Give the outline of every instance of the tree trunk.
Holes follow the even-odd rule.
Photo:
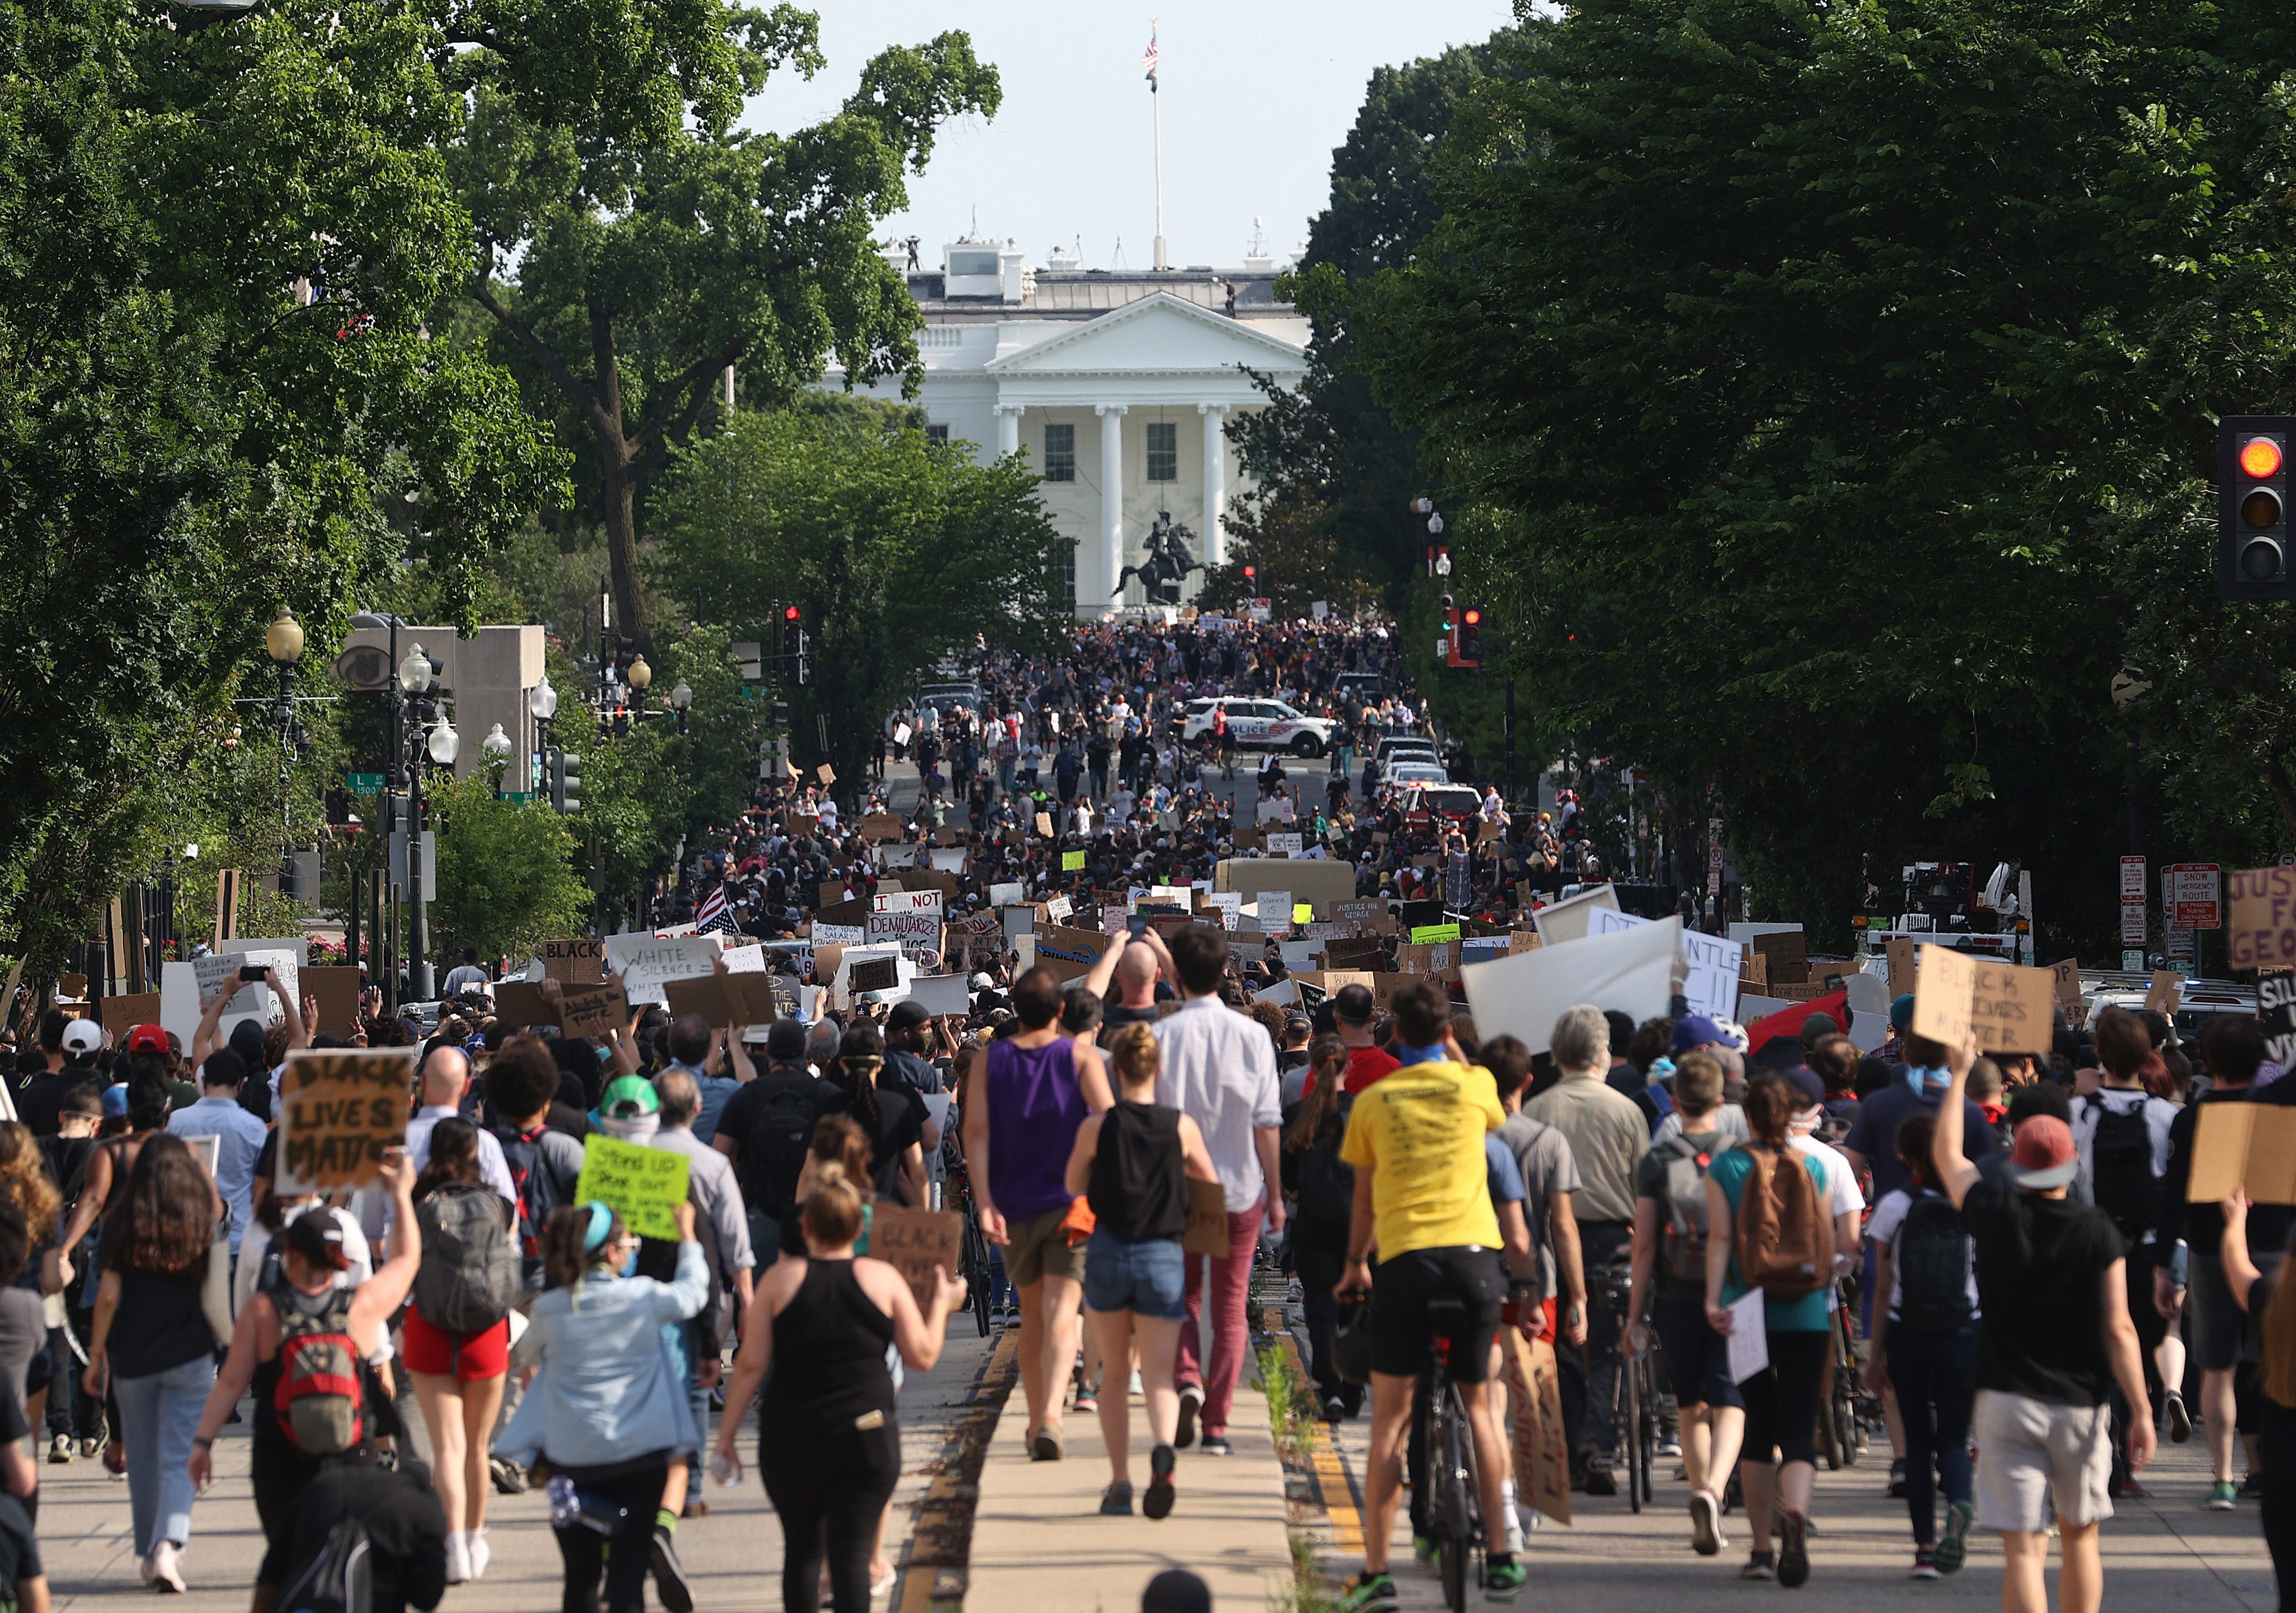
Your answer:
[[[626,449],[619,432],[612,433],[598,432],[604,469],[601,491],[601,512],[606,538],[616,613],[616,631],[632,637],[640,651],[651,655],[652,646],[638,572],[635,522],[635,481],[630,474]],[[610,657],[613,646],[603,646]]]

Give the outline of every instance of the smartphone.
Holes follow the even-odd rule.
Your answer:
[[[267,967],[258,964],[243,964],[240,969],[238,978],[242,982],[262,982],[267,971]]]
[[[1132,914],[1128,918],[1128,931],[1129,938],[1134,941],[1141,940],[1150,925],[1149,916],[1143,914]]]

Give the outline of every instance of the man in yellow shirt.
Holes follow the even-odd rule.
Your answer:
[[[1511,1600],[1525,1576],[1507,1549],[1502,1489],[1504,1438],[1487,1379],[1508,1280],[1499,1253],[1502,1234],[1490,1194],[1485,1137],[1506,1119],[1488,1070],[1468,1066],[1450,1029],[1448,996],[1432,983],[1421,981],[1393,999],[1403,1066],[1357,1095],[1341,1147],[1341,1157],[1356,1168],[1349,1261],[1337,1289],[1342,1298],[1369,1290],[1373,1420],[1366,1499],[1365,1569],[1342,1604],[1348,1613],[1388,1613],[1398,1604],[1387,1565],[1415,1382],[1432,1364],[1435,1335],[1428,1304],[1439,1296],[1455,1296],[1465,1305],[1466,1326],[1448,1338],[1447,1374],[1459,1387],[1472,1426],[1488,1545],[1485,1590],[1490,1600]]]

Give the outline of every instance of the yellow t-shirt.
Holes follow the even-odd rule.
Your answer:
[[[1377,1259],[1386,1260],[1414,1250],[1471,1245],[1496,1248],[1502,1238],[1488,1191],[1484,1133],[1503,1125],[1505,1116],[1488,1069],[1442,1061],[1404,1066],[1367,1087],[1354,1099],[1341,1156],[1358,1169],[1372,1169]]]

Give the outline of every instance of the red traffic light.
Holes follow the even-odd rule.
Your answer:
[[[1482,613],[1479,609],[1470,607],[1464,613],[1463,621],[1467,627],[1475,627],[1480,625]]]
[[[783,620],[788,622],[794,623],[801,621],[801,608],[795,605],[790,605],[784,607],[783,613]]]
[[[1251,565],[1245,565],[1242,573],[1246,580],[1250,580],[1256,578],[1256,568]]]
[[[2269,437],[2259,436],[2251,439],[2241,447],[2238,460],[2244,473],[2253,480],[2264,480],[2276,475],[2283,467],[2284,451],[2279,442]]]

